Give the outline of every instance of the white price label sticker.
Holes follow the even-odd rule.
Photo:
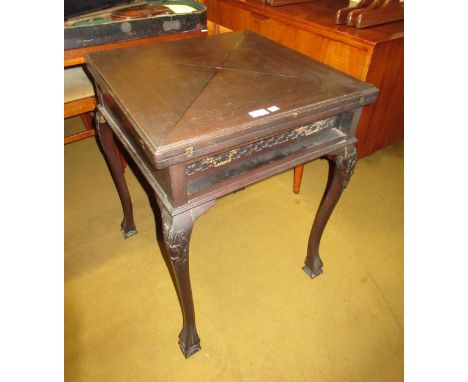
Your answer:
[[[257,109],[259,110],[255,110],[248,113],[251,117],[255,118],[269,114],[269,112],[265,109]]]

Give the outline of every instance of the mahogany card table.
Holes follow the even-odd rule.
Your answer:
[[[179,335],[179,344],[184,356],[188,357],[200,349],[200,339],[197,333],[189,272],[189,243],[193,225],[196,219],[214,205],[217,198],[284,171],[318,158],[326,158],[329,163],[329,178],[310,233],[304,270],[312,278],[321,273],[323,264],[319,256],[319,243],[326,224],[343,190],[349,182],[356,163],[355,134],[363,106],[376,101],[378,89],[251,32],[238,32],[92,53],[87,56],[87,67],[95,81],[98,98],[98,111],[96,117],[98,136],[122,202],[124,217],[121,228],[126,239],[136,233],[130,197],[116,151],[115,138],[119,140],[153,188],[161,213],[165,251],[181,306],[184,325]]]

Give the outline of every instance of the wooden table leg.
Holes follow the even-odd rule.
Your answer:
[[[96,111],[96,129],[99,140],[100,141],[115,184],[122,204],[124,217],[120,227],[125,239],[129,238],[137,233],[134,221],[132,205],[130,196],[126,182],[118,153],[118,149],[115,143],[113,133],[111,129],[100,112]]]
[[[215,200],[172,217],[158,197],[157,200],[161,210],[164,240],[166,250],[165,254],[170,265],[170,271],[173,277],[181,308],[183,317],[183,326],[179,336],[179,346],[186,359],[201,349],[199,337],[196,328],[194,307],[189,272],[189,244],[193,225],[196,219],[214,205]]]
[[[327,185],[318,210],[313,224],[309,238],[307,255],[303,269],[312,278],[321,274],[323,265],[319,255],[319,245],[325,227],[344,189],[347,185],[354,170],[357,159],[356,154],[356,150],[354,146],[347,146],[338,154],[328,156],[327,159],[329,163],[329,172]]]

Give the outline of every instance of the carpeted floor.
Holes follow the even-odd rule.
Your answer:
[[[309,231],[325,185],[327,166],[325,160],[306,164],[300,195],[292,194],[292,170],[222,198],[195,224],[190,247],[192,285],[202,350],[186,361],[182,355],[176,342],[181,325],[181,316],[175,290],[155,239],[155,222],[147,195],[130,168],[126,175],[133,202],[138,235],[124,241],[119,229],[122,217],[121,206],[110,175],[94,137],[65,147],[65,381],[148,381],[179,382],[240,381],[395,382],[403,380],[403,143],[396,144],[359,161],[355,173],[328,223],[321,245],[321,254],[324,264],[324,274],[312,281],[301,269],[305,256]],[[79,125],[81,121],[74,119],[66,122],[67,129]]]

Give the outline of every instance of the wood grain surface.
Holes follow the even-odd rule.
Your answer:
[[[67,118],[78,115],[95,110],[96,106],[96,100],[94,96],[85,98],[65,103],[64,106],[64,118]]]
[[[208,18],[214,22],[236,31],[251,30],[352,76],[371,83],[381,90],[381,101],[364,108],[363,116],[357,132],[359,157],[363,157],[377,150],[403,138],[403,57],[404,25],[402,21],[364,29],[335,24],[336,11],[349,5],[347,0],[320,0],[313,2],[275,7],[271,7],[258,0],[203,0],[208,7]]]
[[[149,150],[155,157],[158,168],[163,168],[165,160],[180,161],[184,158],[201,155],[206,152],[248,142],[263,136],[286,130],[315,119],[326,117],[323,112],[335,113],[355,108],[371,102],[378,92],[375,88],[252,32],[239,32],[222,34],[209,37],[92,53],[87,56],[88,68],[98,85],[104,89],[103,105],[111,109],[125,110],[125,116]]]

